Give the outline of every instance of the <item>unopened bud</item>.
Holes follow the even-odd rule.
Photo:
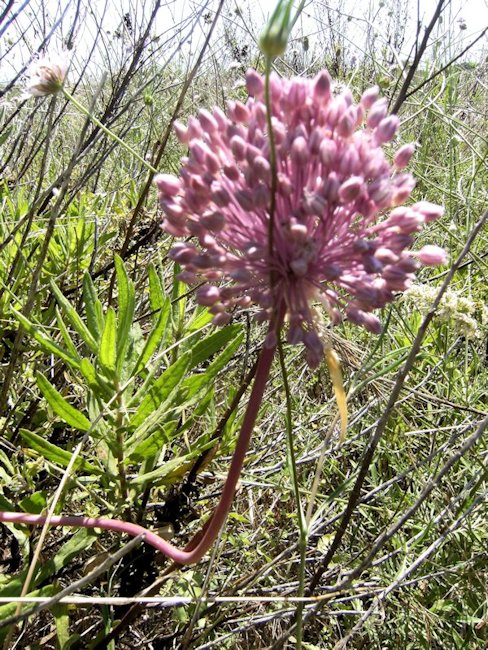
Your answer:
[[[279,0],[279,1],[272,15],[260,36],[259,41],[259,46],[264,55],[270,58],[274,58],[282,55],[286,49],[291,28],[291,22],[290,17],[293,0]]]

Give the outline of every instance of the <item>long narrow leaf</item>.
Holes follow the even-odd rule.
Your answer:
[[[149,299],[151,312],[156,315],[156,319],[159,311],[163,306],[167,300],[164,295],[159,278],[154,266],[151,262],[148,267],[149,289]]]
[[[10,309],[15,317],[21,324],[25,331],[36,340],[44,351],[57,357],[67,362],[72,367],[78,369],[79,367],[79,360],[61,347],[45,334],[38,327],[33,324],[19,312],[12,307]]]
[[[116,368],[117,350],[116,344],[117,338],[117,325],[115,312],[112,307],[109,307],[106,314],[105,325],[100,342],[99,356],[99,360],[102,367],[111,373],[115,373]]]
[[[116,255],[114,260],[117,278],[118,298],[118,314],[117,337],[117,367],[120,372],[124,361],[125,354],[129,341],[129,337],[134,314],[135,302],[135,296],[134,285],[127,273],[124,263],[120,257]]]
[[[143,349],[130,375],[131,376],[137,375],[145,366],[151,357],[164,342],[164,334],[166,330],[170,313],[170,301],[165,298],[165,301],[160,309],[159,316],[147,339]]]
[[[148,391],[130,422],[131,429],[135,429],[145,421],[147,417],[157,409],[167,398],[174,389],[181,381],[191,362],[191,353],[184,354],[162,374]]]
[[[67,348],[69,353],[74,357],[80,359],[80,358],[73,340],[70,335],[62,317],[60,310],[56,307],[56,320],[62,336]]]
[[[42,374],[36,372],[36,381],[44,397],[55,413],[65,422],[74,428],[81,431],[87,431],[91,425],[90,421],[79,411],[68,402],[50,383]]]
[[[98,341],[104,326],[104,321],[101,302],[100,301],[94,284],[88,272],[86,272],[83,279],[83,298],[85,310],[87,325],[94,339]]]
[[[96,352],[97,346],[97,342],[75,309],[65,297],[54,281],[51,281],[50,285],[57,301],[71,324],[92,352]]]
[[[20,434],[26,446],[42,455],[45,459],[62,467],[67,467],[70,461],[72,456],[71,452],[64,450],[57,446],[49,442],[34,432],[23,429],[21,429]],[[75,468],[91,474],[100,474],[103,472],[80,457],[75,462]]]
[[[161,426],[149,436],[136,446],[129,456],[130,460],[136,462],[141,462],[150,458],[156,458],[161,452],[162,447],[173,439],[176,430],[177,420],[172,420],[165,423]]]
[[[238,337],[242,329],[241,325],[235,324],[237,325],[230,325],[222,329],[217,330],[196,344],[193,345],[191,349],[191,368],[194,368],[206,361],[229,342]],[[239,338],[239,343],[241,339]]]

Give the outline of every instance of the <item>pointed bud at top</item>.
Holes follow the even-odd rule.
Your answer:
[[[26,84],[26,89],[29,94],[33,96],[40,97],[56,93],[63,87],[68,67],[68,60],[66,55],[54,54],[53,55],[35,59],[31,64],[27,72],[28,76]]]
[[[293,0],[279,0],[277,5],[271,17],[261,33],[259,40],[259,46],[264,55],[271,59],[282,55],[286,49],[292,25],[291,14],[291,9],[293,4]]]
[[[173,126],[176,136],[180,143],[185,144],[187,144],[189,135],[188,136],[188,131],[187,127],[182,124],[181,122],[177,121],[175,121],[173,125]]]
[[[361,103],[364,108],[369,109],[374,103],[378,99],[379,93],[379,88],[377,85],[366,90],[363,94],[361,98]]]
[[[158,174],[154,179],[154,184],[158,187],[159,191],[164,193],[170,196],[175,196],[180,192],[181,188],[181,181],[176,177],[172,175],[168,174]]]
[[[432,203],[427,201],[421,201],[414,204],[412,208],[419,212],[423,214],[426,222],[430,222],[435,220],[443,215],[444,211],[443,207]]]
[[[441,248],[437,246],[433,245],[426,245],[417,253],[417,257],[422,264],[429,266],[436,266],[444,264],[447,262],[447,255],[445,251]]]
[[[410,143],[406,144],[399,148],[394,157],[394,164],[397,169],[402,169],[406,167],[409,163],[412,156],[415,150],[415,143]]]
[[[372,129],[376,128],[379,124],[385,117],[387,113],[387,102],[386,98],[382,98],[375,101],[371,107],[367,119],[367,126]]]
[[[220,297],[220,292],[218,288],[214,286],[210,285],[203,285],[197,289],[196,293],[197,301],[200,305],[210,306],[217,302]]]
[[[199,120],[201,125],[204,132],[209,133],[215,133],[218,129],[218,125],[217,121],[213,115],[209,111],[205,109],[201,109],[199,112]]]
[[[331,80],[330,76],[326,70],[322,70],[316,77],[314,81],[313,93],[315,101],[320,100],[324,101],[328,101],[331,96]]]
[[[307,143],[303,136],[297,136],[294,140],[292,144],[290,154],[291,158],[295,163],[299,165],[303,165],[307,163],[309,158]]]
[[[259,73],[252,69],[249,69],[246,73],[246,87],[248,92],[250,96],[255,97],[259,97],[263,94],[264,86],[264,82],[262,77]]]
[[[382,144],[391,141],[394,137],[398,128],[400,123],[398,117],[395,115],[391,115],[381,120],[381,121],[375,131],[375,138],[377,143]]]
[[[358,176],[352,176],[340,186],[339,195],[340,199],[344,202],[348,202],[356,200],[359,196],[362,190],[363,186],[363,178]]]

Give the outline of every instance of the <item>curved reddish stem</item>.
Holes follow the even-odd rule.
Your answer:
[[[187,545],[184,550],[179,549],[140,525],[115,519],[57,515],[49,518],[49,525],[106,529],[134,536],[143,535],[146,542],[178,564],[191,564],[199,561],[211,547],[224,523],[231,507],[237,484],[262,400],[277,345],[268,348],[264,347],[261,351],[252,390],[227,477],[220,500],[211,518]],[[0,512],[0,522],[38,526],[45,525],[48,516],[13,512]],[[275,321],[271,323],[270,330],[279,333],[284,316],[285,307],[282,307]]]

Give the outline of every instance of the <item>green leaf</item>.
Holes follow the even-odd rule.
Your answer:
[[[148,482],[159,484],[171,481],[182,477],[187,470],[187,465],[194,457],[198,455],[198,452],[194,452],[171,459],[158,468],[145,474],[139,476],[130,481],[130,485],[133,486],[141,487]]]
[[[205,307],[204,309],[198,311],[198,312],[194,319],[191,321],[187,327],[187,331],[191,332],[199,330],[206,326],[213,319],[214,315],[209,312]]]
[[[95,353],[97,349],[97,343],[95,339],[88,328],[84,323],[74,307],[71,304],[65,297],[54,281],[50,281],[50,285],[57,301],[71,324],[91,351]]]
[[[145,366],[149,359],[164,342],[164,333],[167,327],[171,306],[169,300],[165,299],[164,303],[160,310],[159,316],[146,341],[143,349],[130,375],[131,376],[137,375]]]
[[[165,297],[162,290],[160,281],[154,265],[151,262],[148,267],[149,289],[149,299],[151,312],[155,315],[155,321],[158,317],[158,313],[169,300]]]
[[[81,554],[90,548],[96,541],[98,537],[97,533],[92,529],[87,529],[83,528],[76,531],[72,536],[59,550],[54,557],[43,564],[36,578],[36,585],[47,579],[52,575],[56,574],[62,569],[67,566],[75,559],[79,559]]]
[[[54,585],[48,585],[38,590],[35,590],[25,595],[31,597],[38,597],[49,598],[55,595],[58,590]],[[16,613],[17,605],[16,601],[0,606],[0,621],[4,620]],[[15,597],[20,596],[23,582],[16,578],[11,581],[11,582],[20,587],[11,594],[7,593],[6,592],[5,597]],[[10,628],[4,628],[6,627],[0,629],[0,643],[3,644]],[[21,611],[24,612],[35,606],[33,603],[24,603],[21,607]],[[0,596],[4,596],[4,590],[0,591]]]
[[[136,428],[146,421],[149,415],[155,411],[168,397],[175,388],[181,381],[191,361],[191,353],[187,353],[183,355],[160,376],[148,390],[146,395],[141,402],[136,412],[130,421],[130,429]]]
[[[241,343],[244,335],[242,333],[236,337],[216,359],[212,362],[204,373],[193,375],[182,382],[181,389],[181,401],[185,400],[187,406],[191,397],[194,400],[202,389],[207,390],[216,376],[228,363],[231,360]]]
[[[80,362],[80,371],[82,374],[89,387],[96,396],[105,399],[110,399],[113,395],[113,389],[107,385],[102,376],[95,369],[92,363],[86,358],[82,358]]]
[[[85,310],[87,325],[93,337],[98,341],[104,326],[104,320],[102,306],[100,301],[94,284],[89,273],[85,272],[83,280],[83,298]]]
[[[43,350],[49,354],[52,354],[68,363],[72,368],[79,369],[79,363],[78,359],[74,357],[67,351],[62,348],[33,324],[19,312],[12,307],[10,307],[13,314],[28,334],[37,341]]]
[[[91,425],[90,421],[79,411],[68,402],[50,383],[41,373],[36,373],[36,381],[44,397],[55,413],[65,422],[76,429],[84,432],[88,431]]]
[[[121,258],[116,254],[114,260],[117,278],[118,298],[118,315],[117,338],[117,367],[120,373],[123,364],[127,347],[134,314],[135,302],[135,296],[134,285],[128,275],[124,264]]]
[[[47,460],[63,467],[67,467],[72,457],[72,453],[62,449],[51,443],[33,432],[21,428],[20,433],[26,446],[42,455]],[[102,474],[103,472],[83,459],[78,457],[74,464],[75,468],[91,474]]]
[[[58,604],[51,608],[50,611],[54,618],[56,629],[56,646],[57,650],[69,650],[70,644],[69,621],[69,609],[67,604]]]
[[[12,126],[5,129],[5,131],[1,134],[0,135],[0,146],[2,146],[6,141],[9,137],[12,132],[13,127]]]
[[[62,336],[67,348],[69,353],[74,357],[80,359],[80,358],[73,340],[70,335],[66,326],[63,320],[60,310],[56,306],[56,320]]]
[[[43,511],[46,506],[47,502],[46,497],[46,492],[40,491],[41,492],[36,492],[26,497],[20,501],[19,505],[21,509],[25,512],[35,514],[39,514]]]
[[[100,343],[99,356],[99,360],[102,367],[111,373],[115,373],[117,356],[117,348],[116,344],[117,338],[117,332],[116,315],[113,308],[109,307],[107,311],[104,328]]]
[[[129,456],[130,461],[141,462],[149,458],[153,458],[159,455],[163,446],[172,440],[177,426],[177,420],[171,420],[160,427],[144,440],[136,446]]]
[[[193,368],[201,364],[223,347],[230,341],[238,336],[242,329],[241,325],[235,324],[237,325],[230,325],[222,329],[217,330],[192,347],[191,352],[192,357],[191,362],[191,367]],[[243,337],[239,338],[239,344],[241,339]]]

